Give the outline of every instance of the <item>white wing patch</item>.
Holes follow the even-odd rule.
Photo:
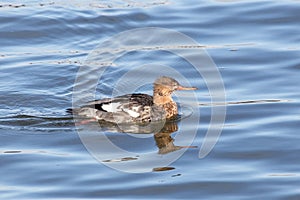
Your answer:
[[[140,114],[139,113],[132,110],[126,109],[124,109],[125,113],[126,111],[130,116],[135,118],[140,116]]]
[[[120,102],[116,102],[116,103],[103,104],[102,107],[102,109],[108,112],[117,112],[122,111],[120,108],[121,103]]]
[[[140,112],[139,114],[138,109],[140,107],[131,107],[131,109],[127,108],[124,108],[124,104],[123,106],[120,102],[112,102],[114,103],[104,104],[102,105],[102,109],[108,112],[123,112],[121,111],[128,113],[131,117],[136,118],[140,116]]]

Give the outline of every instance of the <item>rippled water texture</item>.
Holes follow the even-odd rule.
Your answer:
[[[184,199],[300,199],[300,170],[299,151],[300,109],[299,81],[300,59],[300,31],[299,27],[300,5],[298,0],[278,1],[194,1],[157,0],[151,1],[87,1],[20,1],[0,2],[0,128],[1,146],[0,199],[86,199],[90,198],[133,199],[177,198]],[[181,102],[183,119],[179,122],[169,124],[157,134],[146,133],[148,129],[138,130],[139,134],[120,133],[134,127],[101,127],[97,122],[83,123],[76,127],[72,116],[65,111],[72,106],[72,95],[79,69],[86,67],[88,72],[83,81],[87,84],[99,75],[91,69],[86,60],[94,49],[117,34],[137,28],[158,27],[180,32],[197,42],[199,46],[177,45],[166,35],[160,35],[164,45],[145,49],[125,48],[127,52],[112,63],[98,63],[99,67],[108,66],[106,73],[100,79],[94,95],[99,98],[112,96],[114,84],[121,84],[117,93],[127,93],[132,80],[145,81],[136,91],[151,94],[151,82],[158,74],[167,73],[164,66],[170,66],[185,78],[188,83],[200,89],[194,93],[177,92],[176,99]],[[190,51],[190,56],[200,58],[190,49],[198,49],[210,56],[221,75],[226,91],[226,102],[214,102],[206,81],[202,76],[197,76],[189,63],[165,49],[181,49]],[[213,109],[226,105],[226,121],[221,135],[212,151],[205,158],[199,159],[198,155],[209,127]],[[96,148],[96,153],[102,156],[100,160],[89,152],[76,129],[86,131],[85,139]],[[122,155],[105,148],[103,141],[108,139],[115,145],[129,152]],[[128,75],[125,82],[118,83],[118,79],[136,66],[140,66],[138,73]],[[178,156],[183,153],[176,161],[168,165],[161,161]],[[127,173],[109,168],[113,166],[125,171],[146,173]],[[151,39],[152,34],[147,34],[139,38]],[[200,113],[200,123],[195,117],[195,113]],[[92,100],[84,95],[81,101]],[[195,139],[190,137],[195,132]]]

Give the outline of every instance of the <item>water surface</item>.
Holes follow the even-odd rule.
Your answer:
[[[175,198],[184,199],[299,199],[299,136],[300,120],[299,107],[300,31],[299,27],[300,9],[299,1],[150,1],[75,1],[14,1],[0,3],[0,95],[1,179],[0,183],[1,199],[40,199],[44,198],[57,199],[86,199],[90,198],[133,199]],[[211,98],[204,80],[191,77],[188,82],[201,89],[195,93],[198,99],[197,105],[181,92],[176,95],[186,97],[184,104],[200,112],[200,123],[192,123],[190,117],[177,124],[178,130],[170,134],[175,146],[197,146],[197,148],[188,148],[181,157],[169,166],[161,165],[146,173],[137,174],[120,172],[103,165],[91,156],[79,138],[72,117],[65,111],[72,106],[72,93],[77,72],[84,64],[89,53],[102,42],[123,31],[144,27],[156,27],[172,29],[183,33],[192,38],[204,47],[215,63],[221,74],[226,88],[227,108],[226,123],[217,144],[209,155],[202,159],[197,157],[210,121],[212,107],[217,106],[211,103]],[[121,147],[134,153],[125,157],[113,156],[108,149],[106,162],[112,162],[128,168],[143,159],[150,162],[155,157],[171,156],[178,151],[160,154],[157,141],[153,134],[143,134],[139,137],[122,133],[114,133],[107,131],[99,131],[97,122],[84,125],[90,130],[87,136],[91,141],[96,134],[103,134]],[[138,66],[152,62],[173,67],[184,74],[193,74],[186,61],[167,52],[155,51],[149,53],[141,52],[132,52],[117,60],[117,64],[103,78],[104,84],[98,86],[97,96],[109,96],[112,88],[109,83],[122,75],[124,66]],[[191,145],[186,139],[176,139],[177,135],[189,134],[195,130],[197,134]],[[146,85],[140,88],[141,92],[151,93],[151,85]],[[164,138],[169,141],[168,135],[159,135]],[[144,166],[137,165],[141,170]]]

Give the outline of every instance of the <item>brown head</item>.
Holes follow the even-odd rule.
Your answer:
[[[195,90],[198,88],[192,87],[185,87],[181,85],[174,79],[169,77],[163,76],[161,77],[160,77],[154,82],[153,101],[155,105],[163,107],[165,109],[167,116],[167,118],[171,118],[178,114],[177,105],[173,100],[171,96],[174,91],[179,90]]]

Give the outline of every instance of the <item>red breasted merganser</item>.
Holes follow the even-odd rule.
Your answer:
[[[177,104],[173,101],[172,97],[172,93],[177,90],[195,90],[198,88],[192,87],[184,87],[179,84],[175,79],[169,77],[163,76],[154,81],[153,97],[149,95],[145,94],[131,94],[119,96],[114,98],[110,98],[99,100],[93,101],[82,107],[77,109],[73,109],[72,112],[80,116],[84,116],[88,117],[95,118],[100,121],[104,121],[114,123],[146,123],[154,121],[167,120],[175,119],[178,115],[178,111]]]

